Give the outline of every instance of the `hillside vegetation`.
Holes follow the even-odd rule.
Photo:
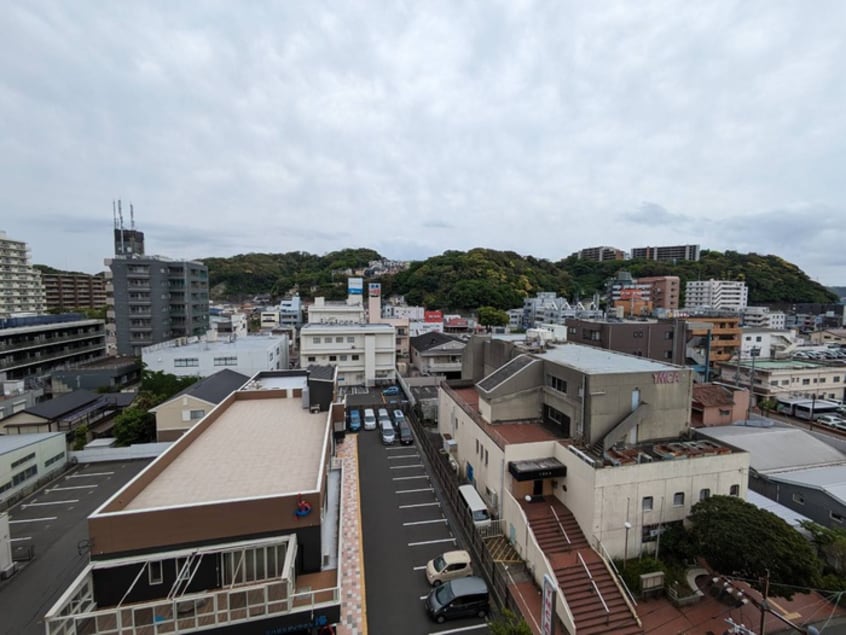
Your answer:
[[[380,277],[383,296],[403,293],[409,303],[435,309],[467,311],[483,306],[506,309],[522,306],[523,299],[542,291],[554,292],[569,299],[589,300],[596,291],[603,293],[606,280],[623,268],[635,277],[675,275],[680,276],[682,292],[688,280],[705,279],[743,280],[749,286],[749,304],[786,303],[829,303],[839,301],[836,295],[811,279],[795,265],[773,255],[744,254],[703,250],[699,262],[664,263],[649,261],[589,262],[571,257],[557,262],[507,252],[478,248],[466,252],[452,251],[410,264],[409,268],[394,275]],[[346,298],[347,271],[361,270],[382,256],[370,249],[347,249],[320,256],[299,252],[280,254],[247,254],[226,258],[210,258],[203,260],[208,265],[213,297],[234,299],[267,293],[276,298],[295,290],[304,298],[319,296],[335,299]]]

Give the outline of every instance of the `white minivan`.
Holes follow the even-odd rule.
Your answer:
[[[460,499],[466,512],[477,529],[488,529],[491,525],[491,518],[487,506],[473,485],[463,485],[459,487]]]
[[[380,421],[379,427],[380,425],[382,443],[386,445],[391,445],[395,443],[396,439],[396,434],[392,423],[389,418]]]
[[[368,408],[364,410],[364,430],[375,430],[377,427],[376,417],[374,411]]]

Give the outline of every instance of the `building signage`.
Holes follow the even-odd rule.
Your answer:
[[[348,278],[348,295],[363,295],[363,278]]]
[[[642,298],[642,289],[626,287],[620,290],[620,300],[631,300],[636,299],[638,300]]]
[[[369,283],[368,287],[369,297],[379,297],[381,294],[381,283]]]
[[[437,322],[443,322],[443,312],[435,310],[428,310],[424,312],[424,322],[430,323]]]
[[[679,371],[662,371],[653,373],[653,380],[655,384],[669,384],[680,383],[681,379]]]
[[[545,574],[543,580],[542,610],[541,635],[553,635],[553,619],[555,604],[555,583],[549,574]]]

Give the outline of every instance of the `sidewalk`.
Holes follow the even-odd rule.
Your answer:
[[[339,558],[342,569],[341,590],[341,620],[337,628],[337,635],[367,635],[366,600],[363,564],[362,541],[360,532],[361,524],[357,442],[359,437],[354,434],[348,434],[343,442],[337,445],[336,457],[343,462],[343,481],[341,487],[341,496],[343,503],[343,530]]]

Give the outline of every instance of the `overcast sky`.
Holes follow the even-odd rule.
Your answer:
[[[0,230],[31,245],[33,262],[93,273],[104,269],[103,259],[112,253],[113,200],[122,199],[126,224],[133,202],[136,226],[146,233],[147,252],[179,259],[294,250],[320,254],[347,247],[371,247],[390,259],[422,259],[450,249],[485,247],[558,260],[583,247],[608,244],[627,251],[636,246],[697,243],[704,248],[778,254],[824,284],[846,284],[846,1],[783,1],[465,2],[84,2],[6,2],[0,20]]]

